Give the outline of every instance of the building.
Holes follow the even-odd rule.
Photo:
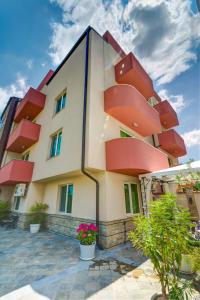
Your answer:
[[[37,89],[31,87],[18,105],[13,119],[11,132],[7,142],[0,171],[1,199],[12,201],[13,212],[19,215],[18,225],[22,228],[26,227],[26,215],[33,203],[37,201],[43,201],[49,205],[47,226],[50,230],[71,236],[75,236],[75,230],[80,222],[97,222],[100,226],[100,243],[105,249],[125,241],[127,233],[132,226],[132,215],[143,211],[138,174],[154,171],[178,164],[178,157],[186,154],[184,141],[173,128],[178,125],[177,115],[167,100],[162,101],[154,89],[152,81],[141,65],[132,53],[126,54],[108,31],[102,36],[89,26],[59,66],[55,72],[49,71]],[[11,122],[9,118],[9,127]]]

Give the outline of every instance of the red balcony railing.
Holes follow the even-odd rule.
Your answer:
[[[175,157],[180,157],[186,155],[187,151],[186,150],[185,144],[183,139],[174,129],[170,129],[170,130],[162,132],[163,133],[158,134],[158,138],[160,146],[160,148],[161,148],[169,153]]]
[[[38,141],[40,132],[40,128],[41,126],[32,122],[28,120],[23,119],[12,133],[9,138],[6,150],[19,153],[25,152],[24,151],[30,147]]]
[[[135,131],[143,136],[149,136],[153,134],[161,132],[161,125],[160,121],[159,114],[154,108],[150,106],[142,95],[138,91],[135,87],[128,85],[117,85],[107,89],[104,93],[104,106],[105,112]]]
[[[177,115],[175,111],[167,100],[165,100],[161,102],[154,106],[155,109],[159,112],[160,116],[161,124],[167,129],[168,129],[175,126],[179,125],[179,123]]]
[[[136,175],[148,172],[150,172],[162,169],[169,167],[167,155],[158,149],[155,148],[149,144],[141,140],[134,138],[117,138],[119,139],[114,139],[106,142],[106,162],[107,170],[113,172],[120,173],[133,176]]]
[[[154,92],[152,80],[132,53],[129,53],[126,57],[121,60],[115,67],[115,78],[117,82],[118,83],[125,84],[129,84],[133,86],[138,89],[138,90],[147,100],[151,97],[154,96]]]
[[[23,119],[33,120],[43,109],[45,104],[46,95],[35,89],[31,88],[30,88],[19,105],[16,112],[14,120],[17,124],[18,123]]]
[[[28,183],[31,181],[32,177],[33,170],[34,164],[33,162],[20,160],[12,160],[1,168],[0,171],[0,185],[13,185],[21,183]]]

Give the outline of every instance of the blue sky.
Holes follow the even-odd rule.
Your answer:
[[[200,27],[200,15],[197,10],[195,1],[185,0],[132,0],[128,1],[114,0],[95,0],[91,1],[87,0],[77,1],[73,0],[0,0],[0,63],[1,67],[0,86],[0,113],[9,97],[15,94],[22,97],[29,86],[36,86],[50,68],[55,69],[56,67],[88,25],[93,26],[101,35],[108,29],[119,42],[126,52],[133,51],[153,79],[156,90],[164,98],[169,100],[178,113],[181,125],[176,129],[185,139],[187,145],[188,155],[180,159],[184,162],[191,158],[200,160],[200,42],[200,33],[198,26]]]

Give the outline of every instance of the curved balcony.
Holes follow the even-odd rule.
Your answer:
[[[23,99],[20,103],[15,114],[14,121],[14,122],[18,123],[23,119],[33,120],[43,109],[45,104],[46,95],[45,95],[36,89],[30,88],[26,94]]]
[[[175,111],[167,100],[165,100],[155,105],[154,108],[159,112],[160,116],[161,124],[167,129],[168,129],[175,126],[179,125],[179,123],[177,115]]]
[[[106,113],[107,113],[119,121],[138,133],[143,136],[149,136],[153,134],[161,132],[161,125],[160,121],[159,114],[154,108],[149,105],[143,96],[139,93],[137,89],[132,86],[128,85],[117,85],[107,89],[104,93],[104,109]]]
[[[38,141],[39,137],[40,131],[41,126],[30,121],[23,119],[12,133],[9,138],[7,145],[6,150],[19,153],[22,153]]]
[[[20,160],[12,160],[1,168],[0,171],[0,185],[13,185],[21,183],[28,183],[31,181],[32,177],[33,170],[34,164],[33,162]]]
[[[154,90],[152,80],[132,53],[130,53],[120,61],[115,67],[115,78],[117,83],[125,84],[129,84],[137,88],[137,89],[146,99],[147,101],[150,97],[154,96]]]
[[[160,146],[160,148],[161,148],[169,153],[175,157],[180,157],[186,155],[187,153],[184,141],[182,137],[173,129],[170,129],[170,130],[162,132],[163,133],[158,134],[158,138]]]
[[[162,169],[168,168],[169,166],[168,159],[167,155],[158,149],[143,141],[138,139],[132,138],[117,138],[119,139],[114,139],[106,142],[106,166],[108,171],[129,175],[133,176]]]

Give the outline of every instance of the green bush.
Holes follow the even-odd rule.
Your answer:
[[[10,208],[10,203],[8,201],[4,201],[0,200],[0,221],[1,221],[7,218],[9,214]]]
[[[162,290],[162,294],[164,299],[187,299],[188,294],[190,294],[191,290],[188,285],[180,280],[179,273],[182,255],[187,249],[188,245],[189,229],[191,225],[190,216],[188,212],[182,208],[178,207],[177,205],[175,196],[168,194],[160,197],[160,199],[150,203],[149,212],[149,216],[141,215],[134,219],[135,230],[130,233],[130,239],[135,247],[142,250],[145,256],[149,257],[160,280]],[[174,295],[179,295],[178,298],[174,298]]]
[[[29,212],[28,221],[29,224],[39,224],[44,225],[44,224],[46,220],[46,216],[45,212],[48,208],[48,205],[45,203],[41,202],[37,202],[30,208]]]

